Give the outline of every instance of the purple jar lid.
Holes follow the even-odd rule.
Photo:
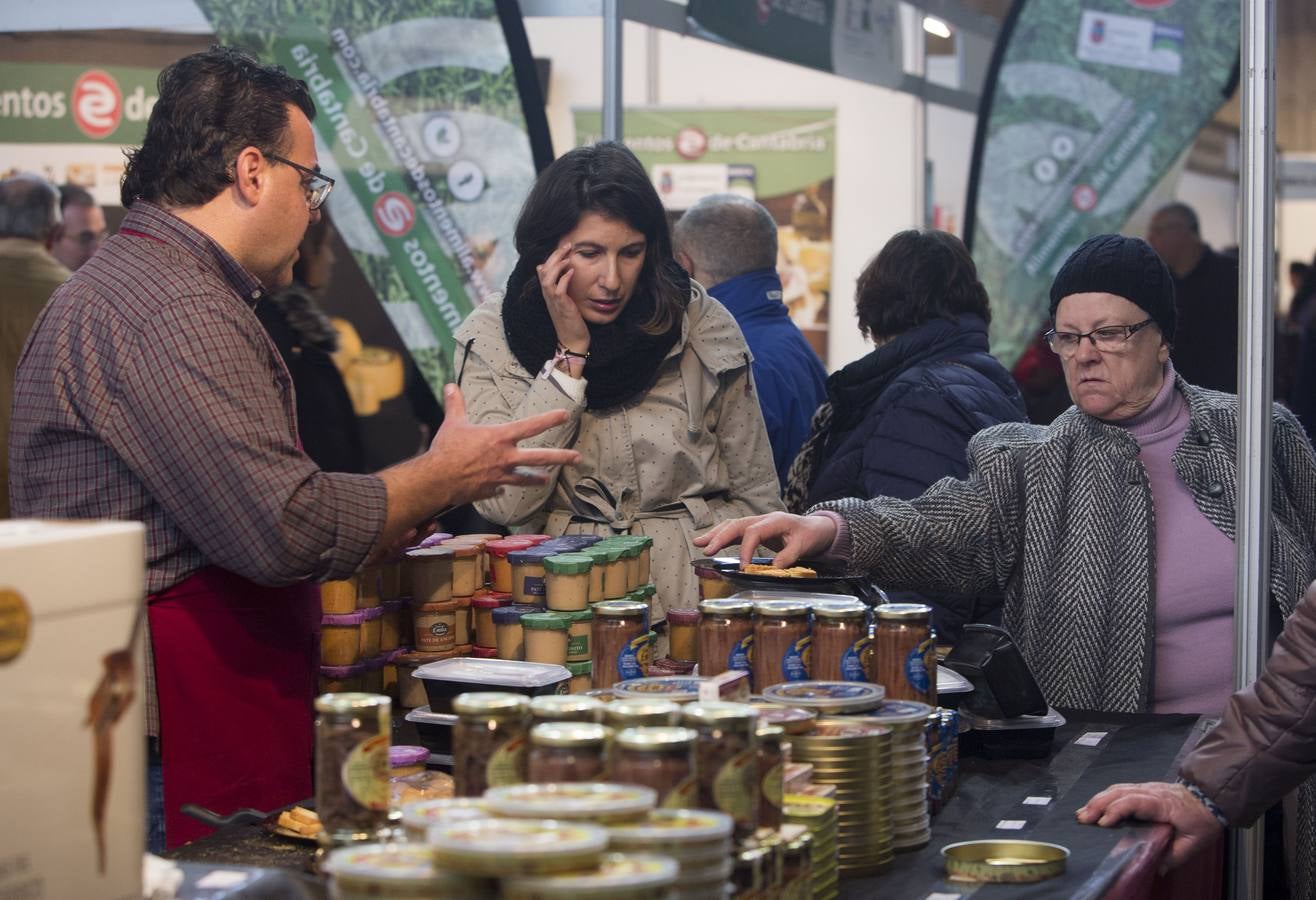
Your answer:
[[[363,670],[363,666],[356,664],[357,665],[337,666],[320,666],[320,675],[327,678],[341,679],[359,675]]]
[[[352,613],[340,614],[324,614],[321,618],[321,625],[338,626],[359,626],[365,619],[365,610],[358,610]]]
[[[535,564],[542,564],[543,560],[550,556],[556,555],[562,551],[561,547],[555,548],[551,547],[546,543],[525,550],[515,551],[507,554],[508,561],[513,565],[530,563]]]
[[[430,752],[426,747],[406,745],[396,745],[389,748],[389,764],[391,768],[395,768],[425,764],[429,758]]]
[[[701,614],[697,608],[669,608],[666,613],[666,617],[669,624],[686,626],[699,624]]]
[[[385,664],[387,655],[383,654],[364,660],[360,664],[364,671],[372,671],[381,670]]]
[[[380,605],[383,610],[387,612],[394,612],[402,610],[408,603],[409,601],[405,599],[395,599],[382,601]]]
[[[452,538],[453,534],[437,532],[428,536],[419,543],[415,548],[427,548],[438,545]]]
[[[369,607],[358,611],[362,616],[362,621],[370,621],[382,617],[385,611],[384,607],[382,606]]]
[[[495,625],[502,624],[519,624],[521,617],[533,610],[521,606],[510,606],[506,607],[502,607],[492,610],[492,618]],[[541,611],[536,607],[533,611],[537,612]]]

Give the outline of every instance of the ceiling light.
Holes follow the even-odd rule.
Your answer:
[[[922,23],[924,31],[930,34],[943,39],[950,38],[951,34],[951,30],[947,23],[935,17],[929,16],[925,16]]]

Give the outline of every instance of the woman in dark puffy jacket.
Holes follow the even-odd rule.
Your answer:
[[[876,345],[872,352],[830,376],[827,386],[828,399],[814,415],[811,433],[792,466],[784,495],[789,511],[801,513],[819,502],[847,497],[873,498],[880,495],[912,499],[940,478],[967,476],[966,446],[974,433],[1004,421],[1027,421],[1023,399],[1012,377],[988,351],[989,300],[967,249],[957,237],[941,231],[908,231],[897,233],[864,269],[857,282],[856,307],[861,333]],[[929,595],[921,598],[934,606],[934,621],[943,640],[955,640],[964,621],[994,620],[999,599]]]

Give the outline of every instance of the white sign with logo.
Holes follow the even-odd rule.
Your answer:
[[[1156,22],[1145,18],[1087,10],[1083,10],[1076,53],[1080,61],[1162,73],[1168,75],[1178,75],[1181,69],[1184,40],[1184,33],[1181,28]]]
[[[725,164],[657,164],[651,167],[651,176],[666,209],[680,211],[688,209],[703,197],[710,194],[727,192],[729,184],[729,166]]]

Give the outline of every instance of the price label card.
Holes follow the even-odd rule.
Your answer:
[[[1097,747],[1106,737],[1108,732],[1087,732],[1075,740],[1074,743],[1079,746],[1090,747]]]
[[[1052,798],[1044,796],[1029,796],[1022,801],[1023,805],[1036,806],[1047,806],[1052,802]]]
[[[996,825],[997,830],[1022,830],[1027,824],[1025,820],[1000,820]]]

